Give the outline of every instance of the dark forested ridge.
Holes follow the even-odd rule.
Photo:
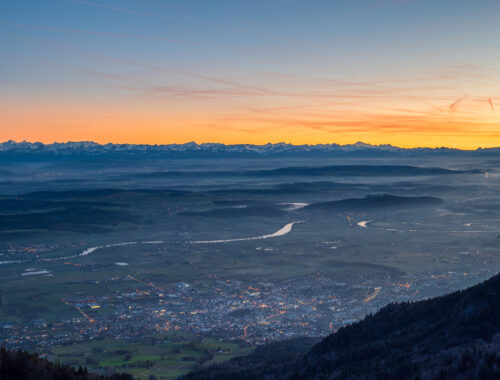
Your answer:
[[[105,377],[90,373],[84,368],[75,369],[71,367],[53,363],[41,358],[37,355],[22,351],[10,351],[3,348],[0,351],[0,380],[133,380],[132,376],[123,374],[119,375],[116,374],[110,377]]]
[[[381,194],[377,195],[368,195],[363,198],[358,198],[346,199],[335,201],[315,203],[305,207],[305,210],[332,210],[336,211],[355,210],[382,209],[403,209],[407,208],[440,206],[443,202],[443,200],[439,198],[428,196],[420,196],[414,197],[390,195],[391,194]]]
[[[500,274],[471,288],[433,299],[411,303],[391,304],[361,321],[343,328],[312,347],[301,351],[295,342],[293,349],[276,348],[231,361],[185,376],[185,379],[199,380],[206,379],[345,379],[500,379]],[[307,347],[307,343],[302,342],[302,347]],[[286,347],[287,341],[280,344]]]

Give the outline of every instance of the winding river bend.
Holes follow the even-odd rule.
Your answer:
[[[287,234],[291,232],[294,224],[302,223],[302,221],[292,222],[287,224],[283,227],[272,234],[262,235],[254,237],[239,238],[222,240],[195,241],[189,242],[192,244],[205,244],[220,243],[224,243],[242,241],[258,240],[272,238],[282,236]]]
[[[49,258],[47,259],[41,258],[42,261],[57,261],[71,259],[75,258],[89,255],[98,250],[108,248],[114,247],[131,245],[146,244],[161,244],[166,242],[164,241],[135,241],[131,242],[126,242],[110,244],[92,247],[86,249],[78,254],[68,256],[53,258]]]
[[[77,254],[60,257],[48,258],[37,257],[40,261],[51,262],[72,259],[89,255],[99,250],[115,247],[133,245],[160,244],[168,243],[165,241],[132,241],[128,242],[115,243],[90,247]],[[296,221],[287,224],[280,229],[270,234],[263,235],[252,237],[240,238],[221,240],[193,241],[189,241],[186,243],[195,244],[203,244],[224,243],[241,241],[245,241],[267,239],[285,235],[291,232],[294,224],[302,223],[304,221]],[[0,265],[20,263],[26,263],[36,261],[34,260],[13,260],[11,261],[0,261]]]

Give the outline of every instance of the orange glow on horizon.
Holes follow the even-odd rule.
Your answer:
[[[361,113],[349,112],[282,112],[268,115],[264,114],[222,115],[207,111],[190,114],[185,111],[177,113],[155,107],[151,109],[99,106],[78,107],[69,105],[33,104],[28,107],[24,104],[5,104],[0,104],[1,121],[0,140],[35,141],[46,143],[72,141],[92,141],[104,143],[162,144],[194,142],[201,143],[260,144],[284,142],[294,144],[350,144],[360,141],[376,145],[389,144],[405,148],[422,147],[450,147],[464,149],[473,149],[500,146],[500,121],[496,116],[485,113],[480,117],[476,114],[445,112],[447,113],[414,114],[403,112],[378,113],[374,111]]]

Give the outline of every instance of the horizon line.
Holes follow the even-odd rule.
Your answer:
[[[162,143],[155,144],[145,143],[133,143],[127,142],[123,143],[111,142],[102,143],[91,140],[82,140],[74,141],[70,140],[66,141],[58,141],[46,142],[21,140],[23,141],[17,141],[13,139],[10,139],[0,142],[0,144],[11,143],[20,144],[24,143],[31,144],[41,144],[45,146],[58,144],[81,143],[92,143],[100,146],[111,145],[117,145],[148,146],[152,147],[174,145],[183,145],[194,144],[199,146],[208,145],[239,146],[237,145],[257,146],[261,147],[271,145],[286,145],[296,147],[301,147],[305,146],[314,147],[329,145],[335,145],[339,147],[343,147],[359,145],[364,145],[372,147],[389,147],[403,150],[424,149],[446,149],[464,151],[473,151],[491,149],[500,149],[500,146],[484,147],[479,146],[475,148],[469,149],[460,148],[452,146],[425,146],[403,147],[388,143],[380,144],[373,144],[360,141],[354,143],[342,144],[333,142],[313,144],[295,144],[282,141],[274,143],[275,142],[268,142],[263,144],[243,143],[237,143],[229,144],[218,142],[197,142],[193,140],[184,142]]]

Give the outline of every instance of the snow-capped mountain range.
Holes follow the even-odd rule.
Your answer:
[[[55,159],[60,158],[102,158],[106,157],[113,158],[202,158],[233,157],[291,156],[335,156],[339,155],[360,156],[425,155],[441,155],[445,154],[456,155],[500,155],[500,147],[494,148],[480,148],[476,150],[462,150],[450,148],[401,148],[390,145],[373,145],[360,142],[344,145],[335,144],[297,145],[282,143],[259,145],[244,144],[228,145],[217,143],[207,143],[199,144],[192,142],[181,144],[153,145],[137,144],[100,144],[90,141],[45,144],[38,142],[16,142],[11,140],[0,144],[0,158],[5,159],[24,158],[22,159],[37,158]]]

